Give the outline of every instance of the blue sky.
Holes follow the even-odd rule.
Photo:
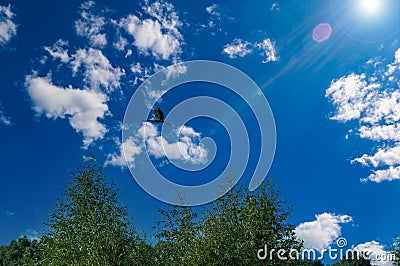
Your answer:
[[[128,145],[122,137],[124,114],[132,95],[147,78],[165,67],[190,60],[212,60],[231,65],[242,71],[255,81],[270,105],[276,124],[276,152],[268,176],[273,177],[288,202],[294,205],[290,221],[297,226],[296,232],[310,246],[321,249],[334,245],[338,237],[345,237],[350,245],[373,248],[378,252],[388,248],[400,231],[397,197],[400,186],[400,95],[399,91],[400,55],[400,3],[395,0],[258,1],[247,2],[207,1],[188,3],[181,1],[96,1],[78,2],[63,0],[59,1],[0,1],[0,142],[0,186],[2,190],[0,197],[0,243],[4,244],[24,234],[34,237],[40,232],[64,186],[71,179],[67,171],[75,169],[85,157],[95,155],[99,163],[105,165],[105,174],[115,179],[124,204],[128,206],[138,228],[149,232],[158,218],[157,209],[168,206],[147,194],[134,180],[121,153],[121,145]],[[169,139],[183,125],[171,124],[168,134],[161,138],[160,127],[149,127],[155,135],[146,144],[149,150],[145,153],[143,143],[129,142],[128,164],[139,165],[141,156],[146,153],[157,168],[175,182],[187,185],[204,184],[225,170],[230,150],[241,153],[241,145],[229,144],[230,131],[211,119],[198,118],[188,121],[179,138]],[[260,155],[258,127],[250,108],[234,94],[215,84],[192,83],[182,85],[158,99],[160,91],[149,89],[143,97],[145,104],[155,101],[167,114],[181,102],[197,95],[207,96],[221,100],[237,111],[251,135],[248,167],[239,183],[247,187]],[[160,151],[163,141],[169,142],[168,158],[179,166],[199,170],[213,155],[212,145],[202,142],[203,138],[213,139],[216,149],[215,157],[208,167],[197,172],[178,169]],[[179,145],[185,145],[186,151],[179,150]],[[227,124],[235,125],[234,119]]]

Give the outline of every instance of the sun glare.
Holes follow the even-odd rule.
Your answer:
[[[369,15],[374,15],[379,13],[381,8],[382,0],[359,0],[359,6],[362,11],[366,14]]]

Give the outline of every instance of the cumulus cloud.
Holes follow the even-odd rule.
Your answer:
[[[206,149],[200,143],[200,133],[195,131],[193,128],[184,126],[177,128],[174,132],[177,141],[168,141],[167,139],[160,135],[155,125],[148,123],[143,123],[143,124],[132,137],[127,138],[124,143],[120,144],[119,153],[115,153],[109,154],[105,165],[124,166],[127,164],[133,167],[135,160],[135,156],[145,152],[150,155],[158,159],[161,158],[166,157],[170,160],[178,160],[189,163],[196,164],[200,164],[205,162],[208,154]],[[123,151],[125,151],[125,159],[123,156]]]
[[[96,139],[101,139],[107,131],[106,127],[98,120],[103,118],[108,111],[107,100],[107,96],[101,92],[92,90],[75,89],[70,87],[63,88],[53,85],[50,78],[28,76],[26,80],[26,86],[29,94],[34,104],[33,109],[39,114],[45,114],[47,118],[59,118],[63,119],[67,117],[71,126],[78,132],[84,136],[83,147],[86,148]]]
[[[129,168],[134,166],[135,156],[141,153],[143,148],[138,139],[133,137],[129,137],[124,143],[121,143],[117,138],[116,143],[116,144],[119,148],[119,152],[117,153],[112,153],[107,155],[107,159],[106,160],[105,165],[109,165],[118,166],[122,168],[126,167],[128,164]],[[125,153],[125,158],[124,155],[124,151]]]
[[[372,156],[365,154],[360,157],[353,160],[351,161],[353,162],[357,162],[362,164],[366,166],[373,165],[371,166],[377,167],[383,165],[387,165],[392,166],[397,165],[400,160],[400,146],[393,146],[395,147],[386,148],[382,148],[380,149],[373,155]]]
[[[297,237],[304,240],[304,244],[306,248],[313,248],[320,251],[329,247],[333,242],[336,239],[340,236],[341,232],[341,224],[348,223],[352,221],[352,217],[345,215],[337,215],[329,213],[323,213],[315,216],[317,220],[302,223],[296,227],[295,232]]]
[[[362,183],[363,182],[372,181],[378,183],[382,182],[383,181],[391,181],[400,179],[400,166],[395,166],[397,167],[392,166],[388,167],[389,168],[378,170],[374,170],[372,174],[371,174],[366,178],[361,178]]]
[[[121,19],[119,24],[121,28],[125,29],[134,39],[134,46],[142,53],[146,55],[150,54],[157,58],[160,58],[165,60],[176,57],[181,53],[181,47],[183,39],[182,35],[179,30],[182,24],[177,15],[172,4],[164,2],[156,2],[150,5],[146,1],[146,6],[143,7],[144,11],[152,18],[141,19],[135,15],[131,14],[125,18]]]
[[[262,55],[266,58],[261,62],[266,63],[276,61],[278,60],[278,58],[274,43],[271,39],[267,38],[260,42],[251,43],[243,40],[239,38],[235,38],[231,43],[224,45],[222,53],[227,54],[231,58],[244,57],[252,53],[254,49],[258,49]]]
[[[371,260],[371,264],[373,265],[382,266],[393,266],[392,261],[388,259],[388,254],[389,254],[385,249],[383,245],[378,242],[373,240],[373,241],[363,243],[358,245],[354,247],[354,250],[358,250],[360,252],[366,252],[366,256],[367,254]]]
[[[376,143],[373,154],[364,154],[359,157],[353,159],[351,163],[359,163],[365,166],[371,167],[372,174],[365,178],[361,178],[361,181],[371,181],[379,183],[385,180],[389,181],[393,180],[400,179],[400,156],[398,155],[400,150],[400,85],[399,81],[400,67],[400,48],[395,53],[394,59],[392,63],[386,65],[382,71],[382,62],[377,63],[377,59],[368,61],[367,65],[373,68],[370,72],[359,74],[353,73],[332,81],[330,86],[326,91],[326,97],[333,103],[336,108],[335,112],[331,119],[343,122],[354,121],[358,122],[357,129],[357,135],[361,138],[370,140]]]
[[[243,41],[242,39],[234,39],[232,43],[228,44],[225,45],[223,49],[223,53],[227,54],[230,57],[228,58],[244,57],[247,55],[252,53],[252,45],[251,43],[247,41]]]
[[[257,47],[262,51],[262,55],[266,57],[265,58],[263,61],[263,63],[273,62],[278,60],[277,52],[276,51],[274,42],[271,39],[267,38],[261,42],[256,44]]]
[[[335,115],[330,119],[337,120],[343,122],[349,121],[353,119],[359,119],[361,116],[363,111],[365,111],[370,102],[375,95],[374,94],[375,91],[380,88],[380,84],[377,83],[369,84],[367,82],[365,73],[360,75],[352,73],[353,74],[348,75],[332,82],[330,87],[326,91],[326,95],[337,107]]]
[[[387,70],[385,74],[389,79],[391,81],[392,81],[396,78],[393,76],[392,75],[397,71],[399,71],[400,67],[400,49],[398,49],[395,53],[394,57],[394,61],[391,63],[387,65]]]
[[[81,14],[81,18],[75,22],[75,28],[77,35],[88,38],[93,46],[100,47],[104,47],[107,43],[106,34],[100,32],[106,23],[105,18],[100,16],[96,16],[90,13],[90,8],[95,5],[94,1],[89,1],[82,4],[81,9],[82,9]]]
[[[104,88],[107,93],[111,92],[120,87],[120,79],[124,74],[124,70],[118,67],[113,67],[107,58],[103,54],[100,50],[89,48],[88,50],[84,49],[78,49],[72,57],[71,63],[73,74],[75,75],[81,67],[84,71],[84,81],[89,84],[92,89]]]
[[[71,67],[73,76],[82,73],[84,82],[92,89],[102,89],[107,93],[109,93],[120,87],[120,80],[123,75],[125,75],[125,70],[118,67],[113,67],[109,60],[100,50],[92,48],[87,49],[81,48],[76,50],[74,54],[70,55],[68,49],[68,42],[60,39],[51,46],[44,48],[50,55],[53,59],[57,59]]]
[[[12,38],[16,36],[17,32],[17,27],[13,19],[15,15],[11,10],[11,5],[7,5],[9,6],[0,6],[0,45],[4,45],[9,42]]]

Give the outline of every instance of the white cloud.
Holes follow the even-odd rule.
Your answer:
[[[388,168],[380,170],[374,170],[372,174],[371,174],[366,178],[361,178],[361,181],[364,182],[370,181],[374,182],[379,183],[383,181],[388,181],[399,180],[400,178],[400,166],[395,167],[393,166],[388,167]]]
[[[353,73],[332,81],[331,85],[326,91],[326,97],[335,105],[336,109],[335,114],[330,118],[342,122],[347,122],[351,120],[358,122],[357,129],[357,134],[361,138],[370,140],[376,142],[375,152],[371,155],[365,154],[352,160],[352,163],[359,163],[365,166],[371,167],[372,173],[366,178],[361,178],[361,181],[371,181],[379,183],[385,180],[389,181],[393,180],[400,179],[400,158],[399,154],[400,150],[400,85],[398,82],[398,77],[400,73],[400,48],[395,52],[394,61],[386,66],[386,69],[382,70],[381,63],[377,63],[376,59],[368,61],[366,65],[372,68],[370,72],[359,74]]]
[[[94,5],[94,1],[89,1],[82,4],[81,9],[82,9],[81,14],[81,19],[78,19],[75,23],[75,28],[77,35],[82,36],[88,38],[93,46],[100,47],[104,47],[107,43],[106,34],[100,33],[103,27],[106,23],[105,18],[100,16],[96,16],[89,13],[89,9]]]
[[[358,132],[359,130],[359,133],[360,137],[377,141],[389,141],[387,140],[396,141],[400,141],[400,126],[397,122],[396,124],[386,125],[360,126]]]
[[[213,16],[219,16],[221,15],[220,12],[217,11],[218,7],[218,5],[217,4],[213,4],[213,5],[206,7],[206,9],[207,13]]]
[[[123,157],[123,148],[125,148],[126,162],[131,166],[133,166],[135,161],[135,156],[145,152],[150,155],[156,158],[161,158],[166,157],[170,160],[180,160],[188,163],[197,164],[201,164],[205,162],[208,154],[206,149],[200,143],[200,133],[195,131],[191,127],[182,126],[176,129],[174,133],[177,137],[177,141],[169,141],[162,136],[161,136],[156,127],[150,123],[144,123],[133,136],[129,137],[124,143],[119,145],[119,153],[113,153],[108,155],[105,165],[126,166],[125,160]]]
[[[247,41],[243,41],[242,39],[234,39],[232,43],[225,45],[223,49],[223,53],[227,54],[230,57],[228,58],[244,57],[247,55],[252,53],[252,45],[251,43]]]
[[[382,148],[378,150],[375,154],[371,156],[366,154],[364,154],[360,157],[353,160],[351,161],[353,162],[357,162],[362,164],[366,166],[370,166],[371,165],[375,167],[381,166],[384,165],[392,166],[397,165],[400,161],[400,146],[393,146],[395,147],[386,148]]]
[[[179,18],[176,13],[172,4],[156,2],[150,5],[146,4],[143,8],[147,14],[151,16],[152,18],[143,19],[143,20],[132,14],[123,19],[121,19],[119,25],[127,31],[134,39],[134,44],[141,53],[146,54],[150,54],[157,58],[160,58],[166,60],[172,57],[177,57],[181,52],[181,47],[183,38],[179,30],[182,24],[179,20]]]
[[[68,63],[70,59],[68,52],[69,51],[65,48],[68,46],[68,42],[61,39],[60,39],[51,47],[44,47],[44,48],[54,59],[58,59],[62,62],[64,63]]]
[[[165,70],[166,80],[173,78],[179,77],[187,72],[187,66],[184,64],[177,64],[169,67]]]
[[[295,230],[296,236],[303,240],[304,240],[304,246],[307,248],[313,248],[320,251],[330,246],[333,242],[336,239],[340,236],[341,232],[341,224],[348,223],[352,221],[352,217],[345,215],[337,215],[329,213],[323,213],[315,216],[316,220],[309,222],[304,222],[297,226]]]
[[[393,265],[391,261],[387,259],[388,252],[386,251],[383,245],[376,241],[371,241],[365,243],[359,244],[353,248],[355,249],[353,250],[357,250],[360,252],[367,252],[367,256],[368,254],[370,259],[371,257],[371,263],[372,265],[385,266],[391,266]]]
[[[130,67],[131,72],[135,74],[134,85],[137,85],[139,81],[142,82],[152,74],[153,72],[152,68],[143,66],[143,65],[138,62],[135,64],[131,65],[131,69]]]
[[[198,144],[200,137],[200,133],[195,132],[193,129],[185,126],[182,126],[176,130],[176,134],[178,137],[178,141],[170,143],[163,136],[159,136],[155,126],[150,124],[146,126],[146,133],[145,138],[147,145],[147,150],[149,154],[155,156],[153,157],[160,158],[166,156],[172,160],[180,160],[196,164],[200,163],[204,163],[207,157],[207,152],[202,145]],[[144,133],[144,126],[138,132],[143,135]]]
[[[237,38],[233,40],[233,42],[224,46],[222,53],[226,54],[231,58],[244,57],[252,53],[255,48],[261,51],[261,55],[266,57],[262,62],[265,63],[276,61],[278,60],[278,58],[274,43],[271,39],[267,38],[260,42],[251,43],[243,40],[239,38]]]
[[[222,30],[221,22],[223,18],[227,18],[219,10],[221,9],[219,5],[218,4],[214,4],[210,6],[208,6],[206,7],[206,11],[210,16],[208,20],[208,24],[208,28],[215,28],[219,33],[220,31],[221,34]],[[216,32],[212,31],[211,30],[210,34],[215,36],[216,34]],[[205,30],[207,27],[206,25],[201,25]]]
[[[330,86],[326,91],[326,96],[337,106],[336,113],[331,119],[340,121],[345,122],[354,119],[358,119],[361,117],[361,113],[365,110],[371,99],[374,93],[380,86],[379,84],[368,85],[366,79],[366,74],[359,75],[352,73],[352,74],[333,81]]]
[[[280,11],[279,4],[280,3],[274,2],[271,6],[270,10],[273,11]]]
[[[119,148],[119,153],[116,153],[108,154],[107,157],[105,164],[106,165],[120,166],[122,168],[127,166],[128,163],[129,167],[133,167],[134,166],[135,156],[141,153],[142,153],[142,145],[140,145],[140,141],[132,137],[129,137],[122,145],[118,139],[116,140],[116,144]],[[124,155],[124,150],[125,152],[125,158]]]
[[[0,45],[4,45],[10,41],[17,33],[17,27],[13,20],[12,20],[15,16],[15,15],[11,10],[11,6],[9,5],[7,6],[0,6]]]
[[[393,77],[395,76],[391,76],[397,71],[399,71],[400,67],[400,49],[399,49],[395,52],[394,61],[390,64],[388,64],[386,73],[384,74],[387,76],[388,76],[390,81],[394,81],[396,79],[398,80],[398,78]]]
[[[271,41],[271,39],[267,38],[260,43],[257,43],[256,45],[261,51],[262,49],[262,55],[266,57],[265,58],[263,61],[263,63],[273,62],[278,60],[277,52],[276,51],[274,42]]]
[[[107,131],[106,127],[97,120],[102,119],[108,111],[107,100],[107,96],[99,91],[87,90],[68,88],[63,88],[53,85],[50,78],[27,76],[26,81],[27,90],[34,103],[34,110],[39,114],[45,114],[47,118],[59,118],[63,119],[68,117],[70,125],[78,132],[84,134],[83,147],[86,148],[96,139],[101,139]]]
[[[126,46],[127,46],[128,42],[129,41],[125,38],[121,36],[119,36],[118,41],[113,44],[115,48],[119,51],[124,51]]]
[[[11,118],[5,115],[5,114],[2,108],[2,106],[0,103],[0,123],[2,123],[4,125],[8,126],[12,125]]]
[[[111,92],[120,87],[120,79],[124,74],[124,70],[118,67],[114,68],[109,61],[103,54],[100,50],[89,48],[88,50],[84,49],[78,49],[72,57],[71,65],[73,73],[75,76],[81,66],[84,68],[84,81],[89,84],[92,89],[98,89],[101,87],[103,87],[107,93]]]

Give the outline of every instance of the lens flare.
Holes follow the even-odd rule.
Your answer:
[[[320,23],[320,24],[316,26],[313,30],[313,39],[317,42],[323,42],[329,39],[332,32],[332,27],[327,23]]]
[[[375,15],[379,13],[382,7],[381,4],[382,1],[380,0],[359,0],[359,7],[362,11],[364,13],[368,15]]]

